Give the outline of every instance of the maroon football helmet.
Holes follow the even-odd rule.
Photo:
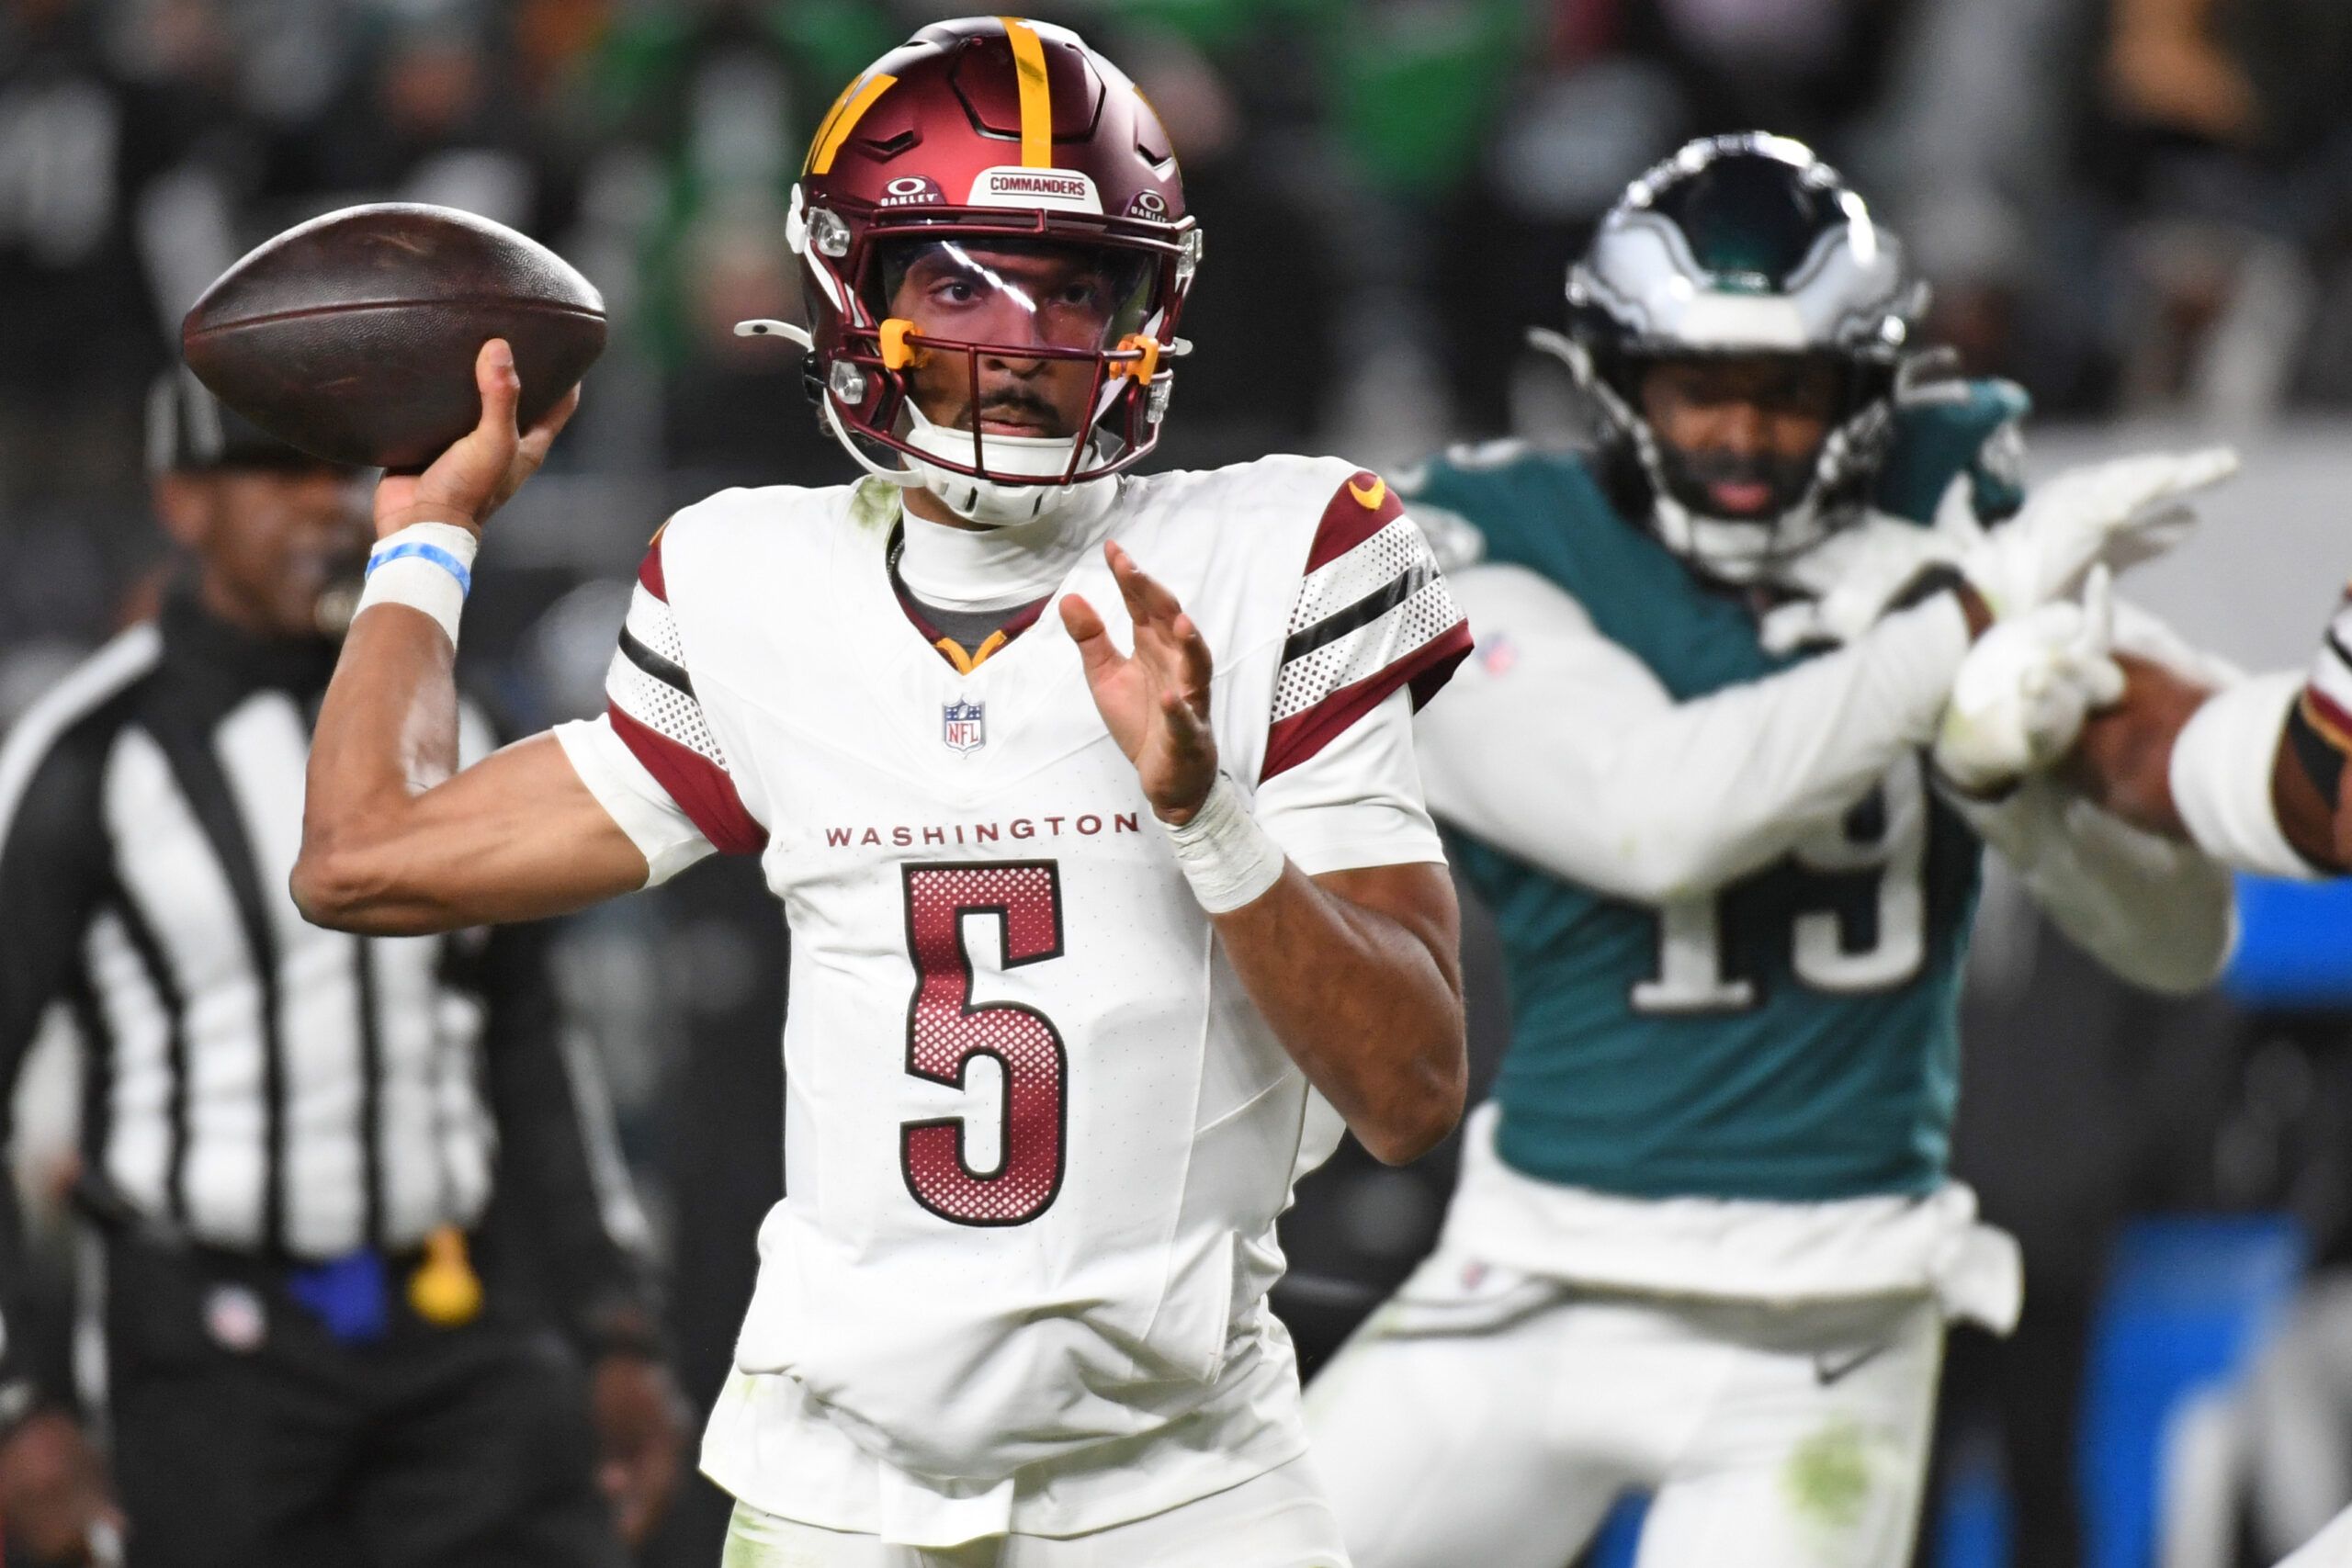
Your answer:
[[[1005,17],[931,25],[868,68],[839,97],[819,129],[793,200],[788,238],[802,265],[811,352],[824,418],[868,469],[928,484],[963,514],[1004,523],[1046,511],[1053,488],[1118,472],[1155,446],[1182,344],[1174,331],[1201,253],[1201,231],[1185,210],[1178,166],[1161,121],[1125,75],[1069,29]],[[1088,363],[1092,377],[1080,429],[1035,437],[982,412],[982,363]],[[956,423],[934,423],[913,400],[918,371],[933,386],[959,368],[968,376]],[[913,295],[949,302],[919,321],[892,303]],[[885,467],[893,451],[907,467]]]

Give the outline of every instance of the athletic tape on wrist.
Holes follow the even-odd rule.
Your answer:
[[[2293,848],[2278,821],[2271,780],[2281,730],[2297,702],[2300,682],[2291,671],[2251,678],[2214,693],[2191,716],[2175,740],[2168,770],[2173,803],[2194,844],[2225,864],[2274,876],[2309,879],[2317,873]]]
[[[449,524],[422,523],[409,525],[380,541],[370,554],[364,588],[354,616],[379,604],[401,604],[419,610],[435,618],[456,646],[463,604],[470,590],[470,571],[479,542],[469,530]]]
[[[1220,773],[1209,795],[1190,820],[1181,826],[1162,822],[1178,863],[1202,908],[1213,916],[1238,908],[1263,895],[1280,879],[1286,860],[1283,851],[1252,818],[1230,776]]]

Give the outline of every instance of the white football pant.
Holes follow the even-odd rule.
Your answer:
[[[1905,1296],[1790,1306],[1582,1293],[1530,1280],[1497,1292],[1491,1270],[1439,1257],[1415,1280],[1416,1307],[1394,1302],[1375,1314],[1306,1391],[1313,1454],[1359,1568],[1562,1568],[1589,1540],[1620,1495],[1653,1493],[1638,1568],[1896,1568],[1909,1560],[1924,1478],[1942,1348],[1943,1317],[1932,1299]],[[1430,1311],[1429,1275],[1461,1272],[1486,1311]]]
[[[1237,1486],[1151,1517],[1076,1537],[1054,1538],[1015,1534],[943,1550],[888,1544],[873,1536],[835,1531],[776,1517],[739,1503],[732,1517],[722,1568],[1351,1568],[1334,1513],[1307,1460],[1299,1458]]]

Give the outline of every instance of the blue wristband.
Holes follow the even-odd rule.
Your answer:
[[[450,573],[458,583],[462,594],[470,595],[470,572],[467,565],[441,547],[423,541],[411,541],[379,549],[371,555],[364,575],[371,577],[378,568],[390,561],[406,557],[419,558],[439,566]]]

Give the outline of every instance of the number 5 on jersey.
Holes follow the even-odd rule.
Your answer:
[[[1018,1003],[972,1004],[973,969],[963,934],[966,915],[995,916],[1005,969],[1057,958],[1064,951],[1057,862],[910,864],[902,868],[909,946],[917,978],[909,1010],[906,1069],[911,1076],[962,1089],[973,1057],[993,1056],[1002,1072],[1001,1153],[993,1172],[977,1172],[966,1159],[967,1120],[958,1116],[903,1123],[900,1164],[909,1190],[922,1207],[950,1222],[975,1226],[1019,1225],[1035,1219],[1054,1202],[1064,1175],[1068,1055],[1058,1031],[1041,1012]]]

